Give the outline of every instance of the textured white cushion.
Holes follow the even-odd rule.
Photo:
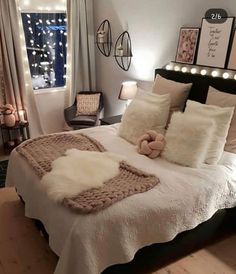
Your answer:
[[[205,162],[209,164],[217,164],[223,152],[225,143],[226,143],[226,139],[228,132],[234,109],[233,107],[222,107],[207,105],[192,101],[188,100],[187,105],[185,111],[187,113],[191,113],[203,118],[208,117],[213,119],[216,125],[214,130],[213,139],[207,153],[206,157]]]
[[[169,113],[170,103],[170,97],[168,94],[164,95],[157,95],[152,93],[146,92],[138,92],[136,96],[127,108],[122,118],[121,124],[118,131],[118,135],[130,142],[136,144],[137,139],[148,130],[153,129],[160,133],[164,133],[165,128]]]
[[[77,94],[77,111],[76,115],[96,115],[97,111],[98,111],[100,98],[101,94],[99,93],[95,93],[97,94]]]
[[[203,118],[195,115],[178,112],[173,113],[165,138],[166,142],[165,148],[162,153],[162,157],[166,159],[171,162],[177,163],[181,165],[198,168],[204,163],[207,151],[211,141],[215,125],[212,119],[207,118]]]
[[[174,111],[183,111],[190,90],[192,85],[192,83],[182,83],[171,80],[169,80],[157,74],[156,77],[152,91],[154,93],[161,95],[166,94],[170,94],[171,100],[171,104],[170,109],[171,113]]]
[[[210,86],[208,90],[208,93],[206,103],[208,105],[214,105],[222,107],[236,107],[236,94],[231,94],[224,92],[222,92]],[[236,110],[234,110],[234,114],[232,119],[231,122],[227,137],[226,143],[224,149],[225,150],[229,152],[236,153]]]

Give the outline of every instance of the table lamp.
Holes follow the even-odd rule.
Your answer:
[[[118,99],[123,100],[128,100],[128,103],[126,104],[129,104],[131,100],[135,97],[137,90],[137,82],[133,81],[125,81],[127,82],[123,82],[121,86],[120,92],[118,98]]]

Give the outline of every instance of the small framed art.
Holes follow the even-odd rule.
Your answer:
[[[232,45],[230,52],[228,65],[227,68],[229,69],[236,70],[236,30],[234,30],[233,40]]]
[[[194,62],[197,46],[200,29],[199,28],[189,27],[183,27],[180,29],[178,45],[176,55],[175,61],[180,63],[193,64]]]
[[[199,45],[196,64],[199,65],[214,67],[225,68],[226,60],[228,49],[230,38],[234,22],[234,17],[229,17],[222,23],[209,23],[204,17],[202,20],[201,34],[200,36]]]

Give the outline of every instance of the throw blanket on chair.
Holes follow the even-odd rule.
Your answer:
[[[100,143],[94,139],[83,134],[54,134],[40,137],[25,142],[16,149],[27,161],[32,167],[40,178],[44,185],[47,184],[46,189],[52,192],[48,195],[52,197],[56,193],[54,200],[62,202],[66,206],[75,210],[79,213],[90,213],[98,211],[107,207],[118,201],[135,194],[144,192],[149,190],[159,183],[159,179],[155,176],[142,171],[130,165],[117,157],[108,154]],[[57,185],[55,182],[59,181],[60,176],[56,177],[52,180],[45,179],[54,171],[53,166],[57,162],[61,160],[65,161],[66,157],[76,153],[80,153],[79,151],[75,152],[76,150],[100,152],[104,152],[114,161],[118,161],[118,170],[113,172],[113,177],[104,177],[105,181],[97,187],[95,183],[87,181],[88,187],[84,187],[86,180],[82,182],[80,176],[76,177],[77,183],[75,179],[70,186],[70,180],[67,181],[63,179]],[[57,186],[60,191],[63,183],[64,193],[57,194]],[[87,167],[88,176],[92,181],[94,176],[90,176],[91,172]],[[69,190],[71,186],[74,192],[64,190],[67,188]],[[80,193],[77,189],[81,189]],[[70,149],[75,148],[75,151]],[[50,185],[52,182],[53,186]]]

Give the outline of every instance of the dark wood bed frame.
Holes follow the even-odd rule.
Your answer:
[[[211,219],[201,224],[194,229],[181,233],[175,237],[175,239],[167,243],[155,244],[144,248],[138,251],[133,259],[130,263],[112,266],[106,269],[102,274],[141,274],[153,272],[166,265],[186,255],[203,247],[208,244],[213,242],[221,237],[230,232],[236,232],[236,208],[231,209],[226,209],[218,211]],[[188,99],[200,102],[201,103],[205,103],[207,96],[209,85],[223,92],[234,94],[236,94],[236,80],[232,79],[225,79],[217,77],[216,78],[209,76],[203,76],[198,74],[184,73],[180,71],[176,71],[163,69],[155,69],[155,76],[158,74],[165,78],[179,82],[186,83],[193,83]]]
[[[155,271],[169,263],[203,247],[207,244],[211,243],[228,233],[236,232],[236,208],[232,209],[226,209],[220,210],[209,220],[199,225],[194,229],[181,233],[175,237],[175,239],[169,242],[156,244],[143,248],[136,253],[134,259],[129,263],[111,266],[102,272],[102,274],[141,274],[148,273]],[[229,79],[215,78],[208,76],[194,75],[189,73],[185,73],[161,69],[155,69],[155,77],[157,73],[168,79],[184,83],[193,83],[189,96],[189,99],[204,103],[205,103],[207,97],[208,87],[211,86],[221,91],[229,93],[236,93],[236,80]],[[38,220],[36,222],[37,227],[43,232],[48,240],[48,236],[43,226]]]
[[[158,74],[170,80],[173,80],[178,82],[187,83],[193,83],[188,99],[196,101],[203,103],[205,103],[207,96],[209,86],[211,86],[223,92],[234,94],[236,94],[236,80],[232,79],[225,79],[218,77],[207,76],[203,76],[198,74],[184,73],[179,71],[175,71],[163,69],[156,69],[155,72],[155,76]]]

